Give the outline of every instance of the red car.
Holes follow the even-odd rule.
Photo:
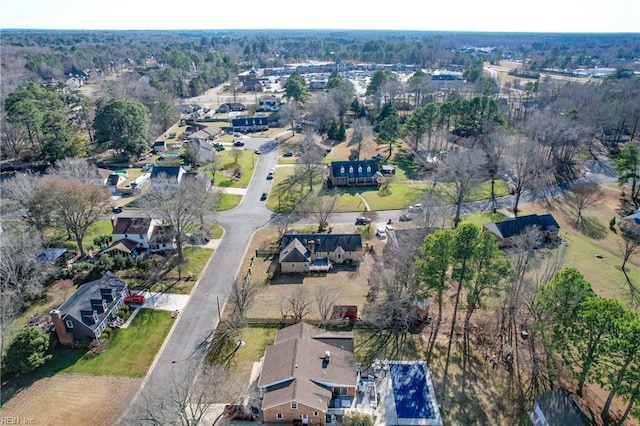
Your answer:
[[[131,295],[127,295],[124,299],[124,302],[127,304],[143,305],[145,301],[145,299],[144,295],[140,294],[129,294]]]

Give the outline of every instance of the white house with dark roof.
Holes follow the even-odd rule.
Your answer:
[[[67,299],[60,307],[49,312],[59,341],[64,345],[70,345],[85,338],[97,339],[107,327],[110,321],[116,317],[118,310],[124,305],[124,298],[127,293],[127,284],[108,271],[103,277],[97,280],[81,285],[72,296]]]
[[[362,260],[362,238],[360,233],[348,234],[293,234],[284,234],[282,241],[283,248],[279,256],[279,262],[281,273],[304,273],[312,271],[329,271],[335,263],[352,262]]]
[[[382,172],[378,171],[378,166],[376,160],[356,160],[352,161],[335,161],[330,164],[330,173],[328,179],[333,186],[372,186],[379,185],[383,178]]]
[[[176,248],[175,241],[169,227],[162,224],[161,220],[152,218],[134,217],[116,217],[112,219],[113,232],[113,244],[102,254],[117,255],[115,254],[130,255],[134,255],[146,252],[157,252],[169,250],[173,250]]]
[[[353,336],[351,332],[329,332],[305,323],[300,323],[278,330],[274,344],[267,348],[258,385],[262,399],[262,413],[264,423],[291,423],[323,425],[334,415],[343,415],[355,402],[358,377],[354,352]]]

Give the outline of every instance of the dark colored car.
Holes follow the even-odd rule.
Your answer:
[[[411,216],[407,214],[404,214],[400,216],[399,221],[404,222],[413,220]]]
[[[121,206],[115,206],[112,208],[112,212],[115,213],[122,213],[123,211],[123,207]]]
[[[274,175],[270,173],[270,174],[267,175],[266,180],[272,180],[274,177]]]
[[[293,156],[293,152],[292,151],[288,151],[284,153],[283,156],[284,157],[291,157]]]
[[[245,145],[245,143],[241,141],[235,141],[233,145],[237,147],[241,147]]]
[[[370,223],[371,221],[372,220],[366,217],[358,217],[355,222],[356,225],[366,225]]]
[[[140,294],[129,294],[131,295],[127,295],[124,299],[124,302],[127,304],[143,305],[145,301],[145,299],[144,295]]]
[[[267,198],[267,193],[262,193],[261,197],[260,198],[261,201],[265,201]]]

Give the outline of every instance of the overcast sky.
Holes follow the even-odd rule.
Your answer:
[[[399,3],[393,1],[333,0],[297,1],[289,0],[272,1],[262,0],[206,0],[184,1],[148,0],[0,0],[0,28],[41,29],[316,29],[379,29],[388,30],[544,32],[640,32],[640,0],[546,0],[524,1],[504,0],[406,1]]]

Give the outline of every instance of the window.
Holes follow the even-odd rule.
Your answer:
[[[341,167],[340,170],[340,174],[344,174],[345,172],[345,171],[344,167]]]
[[[367,166],[367,172],[370,173],[371,173],[371,166]]]
[[[276,414],[276,419],[281,420],[283,419],[283,414],[279,413]]]
[[[353,167],[351,165],[349,168],[349,172],[351,175],[354,171]]]
[[[298,409],[298,405],[297,402],[291,402],[290,407],[292,410],[296,410]]]
[[[98,320],[98,316],[97,311],[93,311],[93,314],[92,314],[94,322],[97,322]]]
[[[313,417],[318,417],[319,416],[319,412],[318,411],[314,411],[313,415],[315,416]]]
[[[362,173],[362,169],[363,170],[361,166],[359,166],[358,169],[358,173]]]
[[[66,320],[65,323],[67,328],[73,329],[74,327],[74,325],[72,321],[70,320]]]

